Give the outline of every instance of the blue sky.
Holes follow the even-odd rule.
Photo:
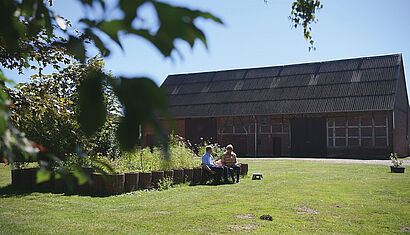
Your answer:
[[[367,56],[399,53],[403,54],[406,72],[410,66],[410,13],[410,0],[353,0],[333,1],[321,0],[325,7],[317,14],[318,22],[312,26],[312,32],[317,50],[308,52],[308,43],[304,40],[301,29],[292,29],[288,19],[292,0],[272,0],[266,5],[263,0],[181,0],[173,2],[179,5],[209,11],[218,16],[224,21],[225,25],[219,25],[209,21],[202,21],[198,22],[205,31],[208,41],[208,49],[199,43],[192,49],[182,43],[177,43],[183,53],[184,59],[174,56],[173,60],[163,58],[157,50],[146,42],[135,37],[123,37],[124,51],[114,45],[109,45],[113,51],[111,56],[106,59],[106,69],[110,70],[116,75],[122,75],[136,77],[147,76],[153,79],[157,84],[161,84],[168,74],[267,66]],[[78,19],[84,12],[75,0],[61,0],[55,2],[54,9],[63,16],[71,20],[75,29]],[[14,77],[16,73],[6,72],[10,77]],[[148,7],[145,15],[150,16]],[[409,78],[406,73],[407,82]]]

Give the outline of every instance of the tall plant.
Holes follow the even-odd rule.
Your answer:
[[[79,125],[78,118],[80,112],[78,103],[79,95],[78,88],[86,73],[91,70],[98,70],[102,72],[104,67],[103,59],[96,57],[90,59],[84,64],[79,64],[75,61],[68,66],[51,75],[41,74],[32,75],[28,83],[21,83],[16,86],[16,89],[8,89],[8,92],[13,102],[10,119],[14,125],[28,137],[42,147],[43,151],[49,152],[54,154],[60,159],[64,159],[64,155],[76,153],[80,147],[87,154],[95,154],[99,152],[109,156],[115,157],[120,155],[119,147],[116,140],[115,135],[118,126],[116,123],[120,115],[120,106],[116,100],[112,90],[108,85],[104,85],[104,101],[109,109],[109,114],[106,122],[92,138],[87,138]]]
[[[212,155],[215,161],[217,161],[221,159],[223,155],[226,150],[226,148],[222,146],[218,143],[213,143],[206,141],[204,141],[197,146],[199,156],[203,156],[206,152],[206,148],[207,146],[211,146],[212,148]]]

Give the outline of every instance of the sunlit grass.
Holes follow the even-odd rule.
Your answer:
[[[327,234],[331,233],[352,234],[375,234],[398,233],[410,229],[410,175],[408,171],[404,174],[391,174],[388,166],[360,164],[332,164],[320,162],[285,161],[249,161],[249,172],[262,172],[265,179],[261,181],[253,181],[249,178],[242,179],[241,184],[213,186],[181,186],[165,191],[142,192],[108,197],[96,197],[42,193],[13,194],[3,188],[1,192],[0,215],[0,233],[135,233],[233,233],[250,232],[268,234],[274,233]],[[10,183],[10,173],[8,168],[0,166],[0,184],[4,186]],[[257,217],[267,213],[273,217],[273,221],[264,221]],[[254,218],[236,218],[235,215],[249,214]]]

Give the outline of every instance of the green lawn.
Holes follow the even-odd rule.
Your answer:
[[[249,172],[261,172],[265,176],[263,181],[253,181],[249,178],[244,178],[240,184],[215,186],[181,186],[165,191],[140,192],[112,197],[66,196],[61,194],[41,193],[16,194],[0,188],[0,233],[73,233],[191,233],[242,233],[249,232],[265,234],[279,233],[316,234],[386,234],[410,232],[410,174],[407,168],[406,174],[391,174],[387,166],[360,164],[331,164],[319,162],[284,161],[263,161],[249,160]],[[2,187],[10,183],[10,173],[8,167],[0,166],[0,183]],[[258,217],[264,214],[271,214],[273,221],[260,220]],[[236,215],[246,215],[240,218]]]

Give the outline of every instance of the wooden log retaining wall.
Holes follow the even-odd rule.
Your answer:
[[[37,172],[40,168],[22,169],[16,169],[11,171],[12,179],[12,186],[25,189],[37,187],[49,191],[60,193],[69,192],[77,192],[83,194],[98,194],[111,195],[134,191],[141,189],[150,189],[157,186],[160,181],[165,178],[173,180],[174,184],[189,183],[193,185],[200,184],[203,176],[203,170],[200,166],[195,168],[178,169],[162,171],[144,172],[140,172],[120,174],[110,174],[104,175],[96,173],[87,172],[92,182],[79,185],[76,178],[70,173],[64,180],[63,178],[55,179],[53,174],[49,181],[40,184],[36,184]],[[242,175],[247,174],[247,164],[242,164]]]

